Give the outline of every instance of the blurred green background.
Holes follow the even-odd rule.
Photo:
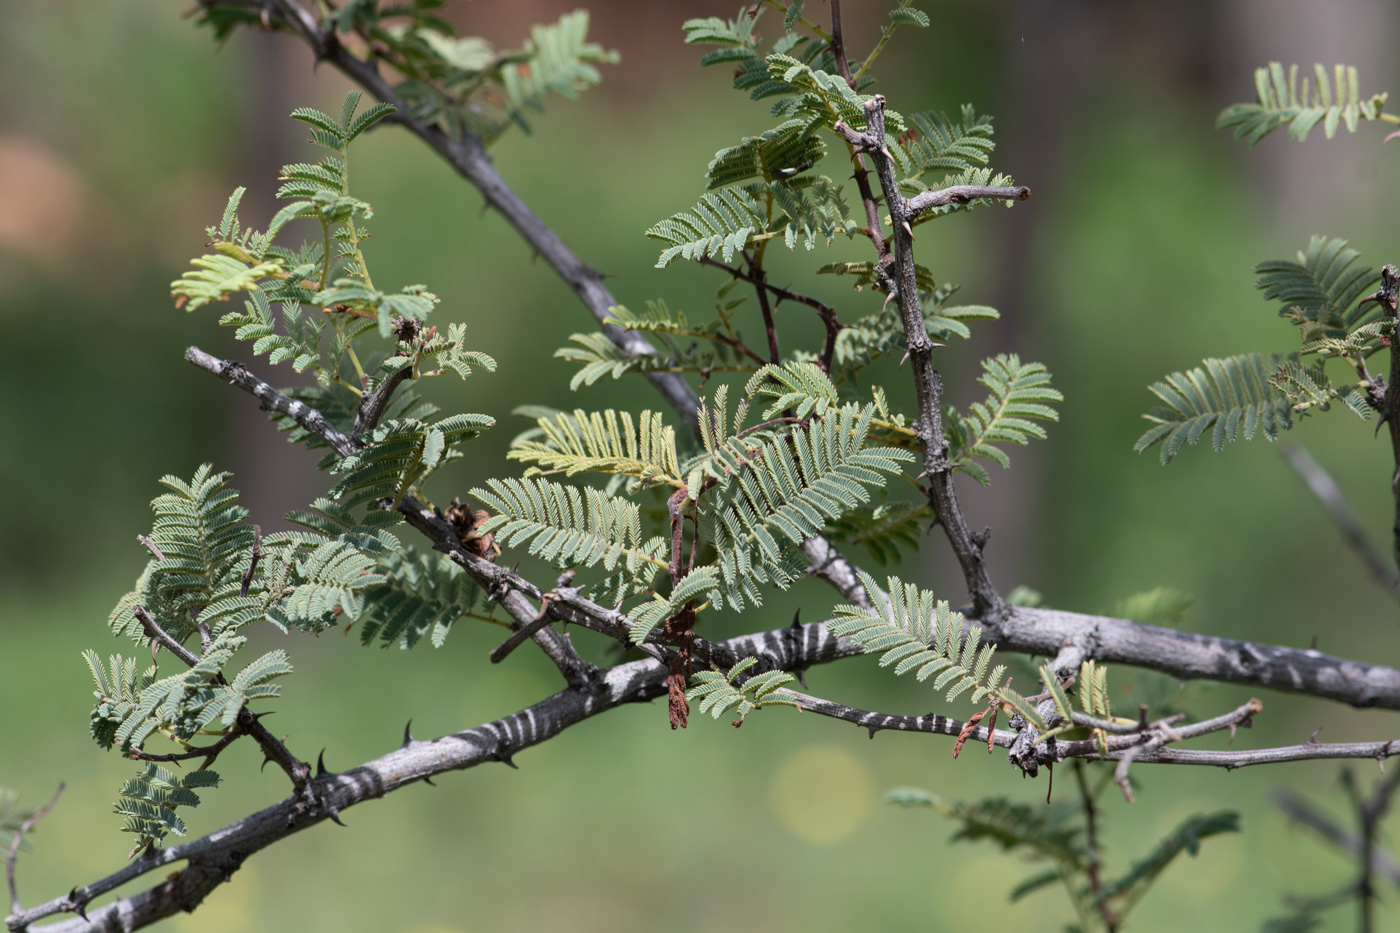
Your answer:
[[[1151,381],[1209,355],[1293,349],[1296,336],[1253,291],[1252,264],[1300,249],[1312,233],[1348,236],[1374,266],[1397,258],[1400,163],[1376,130],[1300,146],[1278,135],[1251,153],[1210,128],[1222,105],[1252,97],[1252,68],[1269,60],[1359,64],[1364,92],[1400,88],[1388,51],[1400,14],[1374,2],[924,2],[935,28],[901,35],[888,52],[880,87],[902,111],[973,104],[998,116],[997,166],[1036,191],[1030,203],[922,226],[919,259],[1005,317],[941,358],[955,402],[981,398],[975,360],[1007,349],[1047,363],[1066,397],[1061,424],[964,501],[973,526],[992,525],[992,576],[1004,589],[1025,582],[1059,607],[1090,612],[1162,583],[1197,596],[1185,628],[1400,664],[1396,614],[1271,444],[1187,449],[1169,469],[1131,453]],[[86,739],[90,687],[79,650],[116,651],[104,619],[146,560],[134,537],[147,528],[157,477],[208,461],[230,470],[264,528],[327,488],[310,454],[284,446],[247,400],[182,362],[186,344],[247,359],[210,314],[175,312],[167,294],[235,185],[248,185],[245,219],[266,218],[278,165],[312,155],[286,112],[303,104],[334,108],[347,86],[290,38],[243,33],[219,49],[171,3],[56,2],[6,5],[0,47],[0,312],[8,333],[0,472],[8,494],[0,552],[0,781],[37,807],[63,779],[70,789],[19,862],[20,897],[30,906],[118,868],[128,847],[110,803],[134,768]],[[1060,929],[1070,910],[1057,890],[1006,907],[1002,895],[1032,870],[983,846],[948,845],[949,823],[879,802],[889,786],[920,785],[948,797],[1043,799],[1046,789],[974,749],[954,763],[946,740],[865,732],[789,711],[760,712],[739,731],[705,720],[673,734],[660,705],[617,710],[518,757],[519,772],[492,766],[406,790],[260,853],[196,913],[167,923],[187,930],[701,930],[741,924],[771,929]],[[699,72],[678,28],[684,16],[735,13],[731,5],[610,2],[595,10],[593,35],[623,58],[579,104],[556,103],[528,137],[513,132],[493,152],[504,175],[632,307],[651,297],[705,315],[719,279],[695,267],[658,270],[645,227],[694,201],[711,153],[767,126],[766,108],[732,92],[724,69]],[[517,403],[654,406],[652,393],[636,376],[569,396],[570,368],[551,353],[593,321],[480,198],[413,139],[390,128],[359,144],[355,182],[377,209],[368,256],[380,283],[426,283],[444,299],[437,321],[468,321],[472,345],[498,358],[500,372],[431,389],[443,404],[495,414],[501,423],[437,484],[440,499],[519,468],[503,461]],[[1190,812],[1240,809],[1246,833],[1214,840],[1170,871],[1133,918],[1133,930],[1252,929],[1289,894],[1319,894],[1351,878],[1352,867],[1271,808],[1271,790],[1295,786],[1342,814],[1338,763],[1229,772],[1138,768],[1139,803],[1106,798],[1108,857],[1123,867]],[[557,675],[529,651],[487,664],[498,630],[460,625],[442,650],[365,650],[353,638],[258,635],[259,644],[285,643],[297,667],[270,722],[298,754],[345,769],[396,746],[406,718],[421,738],[459,730],[516,710],[557,690]],[[1341,483],[1383,547],[1391,515],[1387,446],[1349,414],[1332,412],[1294,432]],[[1395,717],[1270,694],[1246,745],[1388,738]],[[285,781],[241,742],[219,760],[226,781],[188,821],[199,834],[285,796]],[[892,712],[927,713],[932,694],[854,661],[810,673],[814,693]],[[480,0],[448,7],[459,27],[509,47],[572,4]],[[854,318],[879,300],[809,274],[819,263],[862,256],[859,243],[777,258],[776,269]],[[731,630],[824,617],[829,590],[807,582]],[[936,534],[905,570],[958,602],[966,594]],[[847,0],[853,48],[869,48],[886,5]],[[787,346],[819,333],[797,308],[780,310]],[[1207,716],[1241,702],[1249,692],[1218,687],[1194,703]],[[891,397],[910,404],[908,376],[887,369]],[[1332,915],[1328,929],[1351,929],[1350,911]]]

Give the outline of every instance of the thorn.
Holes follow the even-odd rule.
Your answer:
[[[906,350],[897,368],[901,368],[910,358],[910,352]]]
[[[322,777],[330,773],[326,769],[323,761],[325,749],[322,749],[318,756],[316,776],[318,778]]]
[[[432,781],[431,777],[425,776],[423,779],[424,783],[428,784],[430,786],[436,787],[437,785]]]
[[[402,747],[407,747],[414,743],[414,739],[411,732],[412,719],[411,719],[405,724],[403,735],[403,743]]]
[[[518,766],[513,761],[511,755],[498,752],[496,755],[496,759],[510,768],[514,770],[519,770]]]
[[[1305,744],[1313,745],[1318,744],[1317,740],[1317,736],[1320,731],[1320,727],[1314,730],[1310,736]]]
[[[804,690],[808,689],[807,684],[805,679],[806,671],[805,669],[797,669],[794,673],[799,683],[803,688]]]
[[[873,740],[879,728],[875,726],[868,726],[869,738]]]
[[[338,815],[338,809],[334,808],[329,810],[328,818],[335,824],[344,828],[349,828],[341,820]]]
[[[797,629],[801,627],[800,618],[800,606],[795,613],[792,621],[790,627],[794,629]]]
[[[902,222],[902,227],[912,243],[914,237],[911,226],[907,220]]]
[[[1228,744],[1232,744],[1236,736],[1237,728],[1237,724],[1233,722],[1229,724],[1230,739]]]
[[[265,768],[266,764],[273,760],[269,756],[265,756],[261,766],[260,767],[260,774]]]

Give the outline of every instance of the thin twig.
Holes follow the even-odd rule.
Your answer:
[[[138,542],[149,551],[155,560],[160,561],[165,561],[165,556],[158,546],[148,537],[143,534],[138,534],[137,537]]]
[[[982,556],[986,535],[973,535],[963,516],[954,486],[943,423],[941,375],[932,363],[933,343],[928,334],[919,297],[913,252],[910,203],[899,191],[892,157],[887,147],[885,129],[885,102],[882,95],[876,95],[865,104],[866,132],[860,133],[840,121],[833,128],[857,152],[867,152],[874,161],[893,228],[893,280],[888,289],[898,302],[918,399],[917,436],[922,447],[924,471],[929,483],[929,501],[958,559],[977,615],[999,624],[1009,619],[1009,607],[992,583]]]
[[[1311,455],[1303,445],[1287,440],[1280,444],[1280,451],[1291,466],[1304,481],[1342,533],[1347,542],[1362,560],[1373,578],[1395,596],[1400,597],[1400,574],[1371,541],[1362,523],[1346,502],[1344,494],[1333,478]]]
[[[199,658],[166,632],[155,620],[141,604],[135,604],[132,609],[133,615],[141,624],[148,637],[154,642],[165,648],[173,654],[181,661],[191,668],[199,664]]]
[[[1085,818],[1085,843],[1090,855],[1085,868],[1091,889],[1108,933],[1117,933],[1117,918],[1105,900],[1098,897],[1102,889],[1100,874],[1101,865],[1096,806],[1094,796],[1090,789],[1085,775],[1086,767],[1082,760],[1076,759],[1071,763]]]
[[[426,506],[411,495],[404,495],[398,510],[412,526],[429,537],[436,549],[448,554],[501,602],[513,618],[512,627],[517,628],[535,621],[536,612],[526,598],[540,599],[541,591],[507,570],[465,549],[452,523],[437,511]],[[185,352],[185,360],[258,398],[264,408],[288,415],[302,427],[328,443],[339,454],[346,457],[360,448],[360,442],[338,429],[319,410],[288,397],[251,373],[242,364],[221,360],[193,346]],[[545,628],[535,632],[535,639],[571,685],[587,684],[597,669],[581,658],[566,636]]]
[[[24,836],[33,830],[41,819],[55,806],[66,787],[66,782],[60,782],[51,800],[23,822],[12,838],[6,862],[6,870],[11,902],[11,912],[16,915],[22,911],[22,906],[18,896],[15,871],[17,858]]]
[[[1325,839],[1344,851],[1359,858],[1363,850],[1363,844],[1361,838],[1335,823],[1299,794],[1289,790],[1280,790],[1275,793],[1273,801],[1293,822],[1311,829]],[[1400,887],[1400,864],[1387,852],[1373,846],[1372,862],[1373,870],[1384,876],[1393,884]]]

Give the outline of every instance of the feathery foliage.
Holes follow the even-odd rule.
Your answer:
[[[795,677],[785,671],[777,670],[749,676],[747,672],[759,662],[756,657],[748,657],[734,664],[727,673],[716,671],[702,671],[691,676],[687,699],[691,701],[700,700],[699,711],[702,715],[708,713],[716,720],[733,709],[738,717],[732,724],[736,728],[742,725],[747,715],[754,710],[768,706],[799,706],[797,699],[774,692],[795,681]]]
[[[1054,867],[1026,878],[1009,893],[1012,903],[1057,881],[1063,885],[1075,909],[1079,925],[1075,929],[1086,931],[1102,929],[1102,904],[1120,924],[1181,852],[1197,855],[1202,839],[1239,830],[1238,814],[1227,811],[1192,815],[1156,844],[1148,854],[1117,879],[1101,881],[1096,877],[1101,867],[1085,839],[1082,803],[1038,807],[995,796],[973,804],[944,800],[922,789],[898,788],[887,793],[886,801],[909,808],[926,807],[939,813],[959,826],[951,841],[992,841],[1005,852],[1021,852],[1031,861],[1049,861]]]
[[[384,582],[366,592],[366,607],[361,617],[360,639],[366,645],[378,640],[384,648],[395,645],[403,649],[414,648],[426,634],[434,647],[441,647],[455,622],[466,615],[484,612],[488,598],[484,591],[446,555],[405,548],[400,552],[391,552],[380,557],[378,568]]]
[[[658,555],[666,548],[663,538],[643,536],[639,507],[634,504],[595,489],[561,485],[544,478],[487,480],[487,488],[474,487],[471,494],[497,511],[479,528],[481,533],[495,533],[502,548],[529,543],[529,552],[560,567],[591,567],[600,563],[610,572],[622,565],[634,576],[666,567]]]
[[[149,845],[155,845],[170,832],[183,837],[186,832],[185,824],[175,812],[176,807],[197,807],[201,801],[195,789],[213,789],[223,781],[216,772],[202,769],[179,776],[151,762],[141,774],[126,781],[114,810],[124,819],[123,831],[136,834],[139,842],[129,855],[133,856]]]
[[[1277,354],[1272,355],[1267,365],[1259,353],[1204,359],[1203,365],[1184,373],[1173,373],[1149,388],[1166,405],[1155,407],[1143,417],[1154,423],[1134,444],[1134,452],[1141,452],[1161,442],[1161,463],[1169,463],[1184,443],[1194,444],[1213,427],[1211,437],[1214,450],[1222,450],[1225,442],[1238,440],[1240,433],[1248,440],[1260,429],[1270,441],[1277,438],[1278,432],[1293,427],[1290,399],[1272,383],[1283,361]]]
[[[756,584],[768,579],[782,587],[789,581],[789,549],[821,531],[826,523],[869,500],[868,487],[881,487],[886,483],[885,475],[901,473],[901,463],[913,460],[913,454],[897,448],[865,446],[874,406],[847,405],[802,429],[762,446],[725,484],[713,504],[705,503],[701,510],[702,527],[711,526],[727,597],[734,608],[742,608],[745,599],[756,605],[762,601]]]
[[[422,485],[439,467],[462,455],[454,447],[494,425],[494,420],[484,415],[463,413],[449,416],[429,425],[412,417],[386,421],[372,432],[365,447],[341,460],[331,471],[346,475],[330,493],[330,498],[339,500],[347,510],[367,505],[370,510],[381,509],[385,503],[391,513],[409,493],[418,494]]]
[[[1345,338],[1353,327],[1377,313],[1379,309],[1372,309],[1372,315],[1366,315],[1359,300],[1374,289],[1381,276],[1369,266],[1355,263],[1360,253],[1342,239],[1313,236],[1306,250],[1299,250],[1295,260],[1277,260],[1258,264],[1253,271],[1259,276],[1255,287],[1263,291],[1265,300],[1280,302],[1279,315],[1300,326],[1304,342],[1321,338]]]
[[[951,457],[954,468],[970,474],[984,486],[989,485],[989,478],[984,468],[971,460],[975,457],[993,461],[1006,468],[1010,465],[1009,457],[996,443],[1028,444],[1031,438],[1045,438],[1046,430],[1032,420],[1058,421],[1058,413],[1050,404],[1063,401],[1063,394],[1049,386],[1050,376],[1043,363],[1021,363],[1018,356],[1012,353],[981,361],[984,375],[977,380],[992,392],[985,402],[972,404],[967,415],[953,411],[946,423],[953,450]]]
[[[846,513],[841,519],[827,526],[828,537],[835,542],[863,546],[875,561],[882,566],[899,563],[903,556],[902,549],[917,551],[923,530],[919,523],[933,520],[933,515],[929,506],[906,502],[884,502],[874,505],[864,506]]]
[[[612,410],[588,413],[578,408],[570,415],[562,413],[537,419],[537,428],[515,439],[507,457],[535,465],[525,476],[562,472],[569,477],[583,472],[601,472],[635,478],[634,488],[658,484],[679,487],[685,485],[677,458],[675,430],[665,425],[661,413],[643,410],[634,421],[632,413]]]
[[[1251,148],[1262,138],[1275,130],[1288,125],[1290,137],[1302,142],[1319,122],[1323,123],[1325,136],[1332,139],[1341,121],[1354,134],[1361,119],[1377,120],[1389,95],[1382,93],[1362,99],[1357,69],[1353,66],[1336,65],[1331,81],[1322,64],[1315,64],[1312,77],[1304,75],[1300,86],[1298,64],[1291,65],[1286,72],[1280,62],[1270,62],[1268,66],[1255,69],[1255,82],[1258,96],[1255,102],[1234,104],[1224,109],[1217,119],[1216,128],[1235,127],[1235,139],[1243,138]]]
[[[933,593],[890,576],[883,592],[864,571],[859,576],[873,606],[869,609],[848,604],[835,607],[827,628],[836,636],[848,636],[868,653],[880,653],[880,667],[894,666],[895,676],[914,671],[921,682],[935,676],[934,690],[945,690],[948,702],[969,691],[974,704],[991,699],[1003,701],[1043,731],[1047,725],[1031,704],[1009,688],[1004,665],[991,666],[996,646],[981,644],[981,627],[973,626],[964,633],[962,614],[951,610],[947,601],[936,600]]]

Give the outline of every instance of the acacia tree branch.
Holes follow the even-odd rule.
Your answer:
[[[458,139],[414,116],[411,108],[381,74],[375,62],[360,59],[341,44],[334,30],[323,29],[314,16],[294,0],[250,0],[244,5],[263,10],[270,24],[284,27],[308,44],[319,62],[328,62],[379,100],[397,107],[394,120],[424,141],[481,193],[488,206],[498,211],[536,253],[541,256],[593,314],[610,340],[629,355],[656,354],[656,348],[641,335],[605,322],[619,303],[604,284],[601,273],[582,262],[559,236],[513,190],[495,168],[481,140],[468,130]],[[694,426],[699,397],[680,374],[651,372],[644,374],[673,407]],[[230,0],[199,0],[201,7]]]
[[[915,431],[923,451],[924,476],[929,480],[929,500],[958,560],[977,615],[998,622],[1008,618],[1009,606],[993,585],[982,557],[986,537],[973,535],[962,515],[954,484],[943,425],[941,376],[932,363],[933,344],[928,335],[919,298],[912,248],[912,220],[916,212],[899,191],[893,161],[886,143],[884,97],[876,94],[865,106],[867,126],[863,134],[838,121],[833,128],[856,151],[869,153],[874,160],[893,230],[894,283],[891,289],[900,309],[918,400],[918,418]],[[1018,198],[1030,196],[1028,189],[1018,189]],[[937,200],[930,195],[927,206],[933,206]]]
[[[1303,445],[1285,439],[1280,445],[1280,451],[1325,509],[1347,542],[1362,560],[1373,578],[1395,596],[1400,597],[1400,574],[1370,540],[1362,523],[1346,502],[1344,494],[1330,474],[1315,460]]]
[[[494,761],[511,763],[513,754],[554,737],[573,724],[626,703],[648,701],[666,694],[667,664],[650,658],[608,668],[588,686],[573,686],[515,714],[476,728],[422,742],[407,736],[402,748],[344,773],[320,775],[311,783],[322,806],[308,811],[293,797],[192,842],[146,852],[116,873],[32,909],[6,917],[6,929],[15,933],[52,914],[81,912],[94,899],[148,873],[184,860],[186,867],[151,889],[119,900],[91,914],[35,929],[34,933],[105,933],[112,930],[133,931],[179,912],[192,910],[216,887],[228,880],[248,857],[274,843],[364,801],[374,799],[425,778]],[[838,639],[824,632],[794,635],[790,628],[729,639],[716,647],[739,657],[757,655],[768,665],[791,670],[840,658]]]
[[[20,826],[13,836],[9,848],[6,860],[6,873],[11,902],[11,913],[18,913],[23,909],[18,896],[15,870],[18,854],[23,841],[23,837],[34,829],[37,825],[53,808],[66,788],[66,782],[60,782],[51,799],[41,808],[28,817]]]
[[[258,721],[259,717],[251,712],[245,704],[239,711],[236,722],[236,731],[230,735],[246,734],[252,737],[262,749],[266,759],[275,763],[287,774],[299,796],[304,796],[310,774],[310,766],[299,760],[284,744]],[[133,614],[152,641],[164,647],[189,667],[194,668],[201,659],[168,633],[149,614],[142,605],[133,605]],[[216,674],[213,681],[224,686],[229,685],[222,674]],[[314,802],[309,798],[303,798],[303,804],[310,805]]]
[[[457,536],[456,529],[446,518],[408,494],[401,500],[398,510],[410,524],[431,539],[435,549],[447,554],[461,565],[501,603],[512,617],[512,629],[530,625],[538,614],[525,597],[540,599],[543,594],[532,585],[522,587],[520,578],[467,551]],[[184,356],[188,362],[221,378],[259,399],[264,410],[275,411],[291,417],[302,427],[325,441],[339,454],[347,456],[361,448],[362,444],[337,428],[318,410],[288,397],[251,373],[242,364],[223,360],[190,346]],[[540,629],[532,636],[572,685],[584,685],[590,682],[597,668],[580,658],[566,636],[549,629]]]
[[[1352,706],[1400,709],[1400,669],[1329,656],[1318,651],[1188,633],[1121,619],[1055,610],[1017,607],[1006,620],[970,616],[968,622],[982,626],[984,639],[1004,650],[1054,658],[1067,645],[1075,646],[1076,657],[1158,670],[1186,679],[1208,679],[1268,688],[1338,701]],[[519,625],[531,623],[538,614],[527,600],[540,601],[544,592],[527,580],[462,548],[450,523],[408,495],[399,512],[492,593],[505,593],[505,604]],[[336,446],[337,438],[354,450],[353,442],[313,409],[286,397],[236,364],[229,364],[192,347],[185,353],[188,361],[228,380],[263,401],[264,407],[293,415],[299,424]],[[829,581],[853,604],[869,606],[868,598],[852,567],[822,538],[805,541],[804,552],[817,575]],[[577,595],[562,598],[549,606],[554,617],[593,628],[612,637],[625,637],[630,625],[623,613],[595,606]],[[591,665],[580,667],[554,642],[545,650],[578,684],[587,682]],[[826,631],[822,622],[802,625],[800,638],[820,637],[815,630]],[[536,635],[565,639],[548,627]],[[846,653],[861,653],[853,644]]]

